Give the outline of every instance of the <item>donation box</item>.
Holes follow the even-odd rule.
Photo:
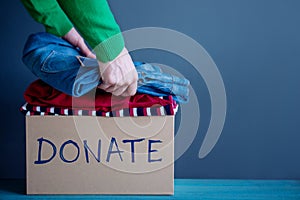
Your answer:
[[[27,194],[143,194],[172,195],[174,191],[174,116],[152,116],[130,117],[106,117],[84,116],[26,116],[26,148],[27,180]]]

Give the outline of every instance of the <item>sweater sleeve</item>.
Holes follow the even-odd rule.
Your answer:
[[[58,0],[59,4],[73,24],[80,33],[87,43],[89,44],[96,54],[98,59],[103,62],[107,62],[112,60],[117,57],[124,47],[124,41],[119,26],[115,20],[114,17],[106,0]]]
[[[47,32],[56,35],[60,37],[65,35],[66,33],[70,31],[73,26],[71,22],[60,7],[57,1],[55,0],[21,0],[25,7],[28,11],[31,16],[38,22],[44,25]]]

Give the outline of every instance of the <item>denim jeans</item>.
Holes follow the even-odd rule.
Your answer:
[[[23,62],[35,75],[53,87],[67,94],[78,97],[87,93],[101,84],[101,79],[97,60],[85,57],[81,54],[80,50],[64,40],[51,34],[42,32],[30,35],[28,38],[23,51]],[[163,96],[172,95],[176,102],[183,103],[188,101],[189,88],[188,90],[189,82],[187,79],[178,77],[162,72],[160,68],[147,63],[139,62],[134,62],[138,75],[138,85],[137,92],[158,96]]]

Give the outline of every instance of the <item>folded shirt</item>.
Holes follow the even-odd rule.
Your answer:
[[[44,115],[48,115],[61,116],[59,115],[68,116],[93,116],[116,117],[125,117],[130,116],[134,117],[143,116],[156,116],[175,115],[178,109],[178,104],[171,104],[163,106],[148,107],[136,108],[128,108],[106,112],[99,111],[93,110],[73,109],[69,108],[49,107],[45,106],[36,106],[26,103],[20,108],[20,110],[24,115],[28,116],[39,115],[43,116]]]
[[[57,90],[46,83],[39,79],[30,84],[24,93],[24,97],[27,103],[25,107],[23,106],[21,110],[24,111],[49,113],[66,115],[70,113],[75,113],[79,110],[90,113],[97,112],[95,116],[107,116],[107,113],[122,110],[126,112],[129,111],[129,116],[135,116],[135,110],[145,113],[146,116],[149,116],[149,108],[151,113],[160,113],[157,109],[162,107],[166,110],[166,115],[170,114],[174,114],[173,109],[178,106],[171,95],[162,97],[158,97],[145,94],[139,94],[129,97],[118,97],[114,96],[110,93],[104,92],[103,90],[97,89],[95,93],[89,93],[80,97],[73,97]],[[116,116],[116,114],[110,114],[108,115]],[[78,111],[76,115],[80,115]],[[95,114],[87,114],[91,116]]]

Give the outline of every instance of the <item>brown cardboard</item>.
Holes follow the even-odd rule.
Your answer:
[[[173,194],[174,167],[173,162],[174,146],[173,142],[174,132],[174,116],[129,117],[108,117],[76,116],[26,116],[27,194],[158,194],[169,195]],[[48,160],[53,156],[54,148],[49,142],[53,143],[56,149],[56,153],[52,159]],[[100,163],[98,155],[99,139],[101,140],[100,144]],[[112,152],[117,150],[116,144],[121,152]],[[132,146],[133,144],[135,153],[132,155]],[[83,146],[85,140],[88,148]],[[88,153],[88,162],[86,156],[86,150]],[[142,141],[131,141],[138,139]],[[149,159],[149,149],[151,150]],[[91,151],[94,153],[95,157],[92,155]]]

